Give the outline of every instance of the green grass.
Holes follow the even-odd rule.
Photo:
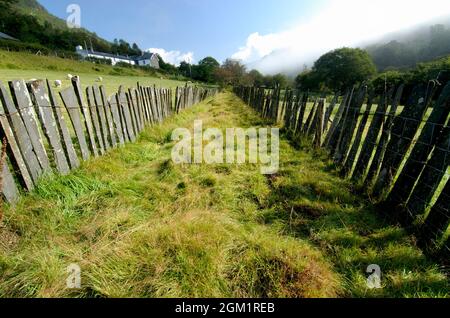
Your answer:
[[[8,52],[0,50],[0,80],[5,81],[19,79],[29,80],[30,79],[50,79],[53,85],[53,80],[61,80],[63,84],[63,89],[71,85],[70,81],[66,78],[68,74],[76,75],[80,75],[82,85],[87,86],[95,84],[100,85],[104,85],[108,94],[115,93],[120,85],[127,87],[131,87],[136,86],[137,81],[144,85],[155,85],[167,88],[173,88],[177,86],[183,86],[186,82],[168,79],[167,76],[156,73],[153,75],[140,69],[134,68],[133,69],[94,64],[90,62],[78,61],[54,57],[38,56],[32,54],[20,52]],[[103,79],[102,83],[96,82],[100,75]]]
[[[309,147],[295,147],[283,138],[281,142],[281,171],[272,177],[261,176],[258,165],[174,165],[170,159],[173,144],[170,140],[171,131],[179,127],[192,127],[194,119],[202,119],[204,128],[259,127],[268,125],[231,93],[224,93],[166,121],[163,125],[147,129],[135,143],[88,162],[68,176],[49,177],[14,207],[4,207],[4,225],[0,232],[0,296],[7,297],[449,297],[449,282],[437,265],[427,260],[415,244],[414,239],[399,228],[386,224],[378,218],[369,203],[352,194],[350,185],[337,176],[332,165],[323,153],[310,152]],[[66,290],[66,267],[72,263],[79,264],[82,270],[82,290]],[[382,270],[382,290],[369,290],[366,286],[366,267],[371,264],[379,264]]]

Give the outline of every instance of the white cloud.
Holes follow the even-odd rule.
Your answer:
[[[310,64],[322,54],[330,50],[344,46],[356,46],[362,42],[373,41],[385,34],[413,26],[450,13],[450,1],[446,0],[357,0],[331,0],[321,12],[306,22],[300,23],[290,29],[281,32],[262,35],[256,32],[249,35],[245,46],[241,47],[232,57],[240,60],[266,73],[272,73],[285,70],[294,67],[299,68],[304,64]]]
[[[160,55],[165,62],[168,63],[172,64],[178,67],[180,63],[184,61],[184,62],[193,63],[194,59],[194,53],[192,52],[188,52],[184,53],[179,51],[174,50],[170,51],[166,51],[165,49],[159,48],[151,48],[146,51],[153,53],[156,53]]]

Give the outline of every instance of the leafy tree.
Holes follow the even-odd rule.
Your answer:
[[[253,70],[248,73],[249,83],[250,81],[251,85],[256,85],[254,86],[260,87],[265,85],[265,79],[263,74],[256,70]]]
[[[304,72],[298,75],[295,80],[295,85],[297,88],[305,91],[310,90],[321,90],[321,85],[320,81],[317,77],[317,73],[310,71],[304,71]]]
[[[367,52],[360,49],[346,48],[341,48],[327,53],[321,57],[314,63],[313,71],[318,80],[329,88],[335,90],[340,90],[349,87],[354,84],[368,79],[372,76],[376,74],[377,70],[371,58]]]
[[[178,68],[175,66],[169,63],[166,63],[163,59],[159,54],[156,54],[158,58],[159,62],[160,69],[167,72],[167,73],[172,74],[177,74],[178,72]]]
[[[178,68],[179,71],[183,76],[190,77],[192,76],[192,68],[191,64],[188,63],[184,61],[182,62],[181,62]]]
[[[404,73],[397,71],[387,71],[378,75],[371,81],[371,85],[374,90],[375,94],[380,94],[389,89],[393,87],[397,87],[402,84],[410,81],[410,73]]]
[[[143,53],[143,52],[136,43],[133,43],[132,48],[134,54],[135,52],[135,55],[142,55]]]
[[[288,86],[288,79],[284,74],[278,73],[280,74],[277,74],[272,77],[272,81],[274,86],[278,86],[277,85],[283,88],[284,87]]]
[[[232,59],[227,59],[220,68],[217,69],[215,73],[215,78],[217,82],[224,86],[229,85],[240,85],[244,83],[244,77],[246,74],[246,69],[244,65],[240,61]]]
[[[214,82],[216,69],[220,67],[220,65],[218,61],[212,57],[207,57],[203,59],[202,59],[195,68],[195,72],[194,79],[200,80],[201,81],[210,83]]]

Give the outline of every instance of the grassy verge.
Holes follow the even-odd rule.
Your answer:
[[[16,207],[5,207],[4,223],[0,236],[0,296],[43,297],[360,297],[378,296],[393,297],[436,297],[449,295],[448,280],[436,265],[426,260],[414,243],[414,239],[398,228],[383,224],[368,204],[352,194],[349,185],[334,175],[332,166],[323,154],[295,148],[284,139],[281,143],[281,173],[269,178],[262,175],[257,165],[173,165],[170,156],[173,144],[170,139],[173,128],[192,126],[194,119],[202,119],[204,127],[254,127],[268,125],[230,93],[225,93],[169,120],[161,126],[147,129],[136,143],[111,152],[107,156],[84,163],[80,169],[65,177],[49,177],[32,193],[22,199]],[[366,284],[366,267],[371,264],[379,264],[382,270],[382,290],[368,290]],[[82,270],[82,290],[66,290],[67,265],[78,263]]]

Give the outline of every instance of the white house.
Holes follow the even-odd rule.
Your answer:
[[[135,59],[136,65],[143,66],[150,66],[154,68],[159,69],[159,60],[157,55],[153,53],[147,52],[145,52],[142,56],[133,58]]]
[[[85,59],[90,57],[100,59],[110,60],[113,66],[120,62],[127,63],[131,65],[146,66],[150,66],[154,68],[159,69],[159,60],[157,55],[152,53],[147,52],[140,56],[136,56],[132,57],[126,56],[116,55],[108,53],[98,52],[91,50],[86,50],[81,46],[76,46],[76,52]]]

